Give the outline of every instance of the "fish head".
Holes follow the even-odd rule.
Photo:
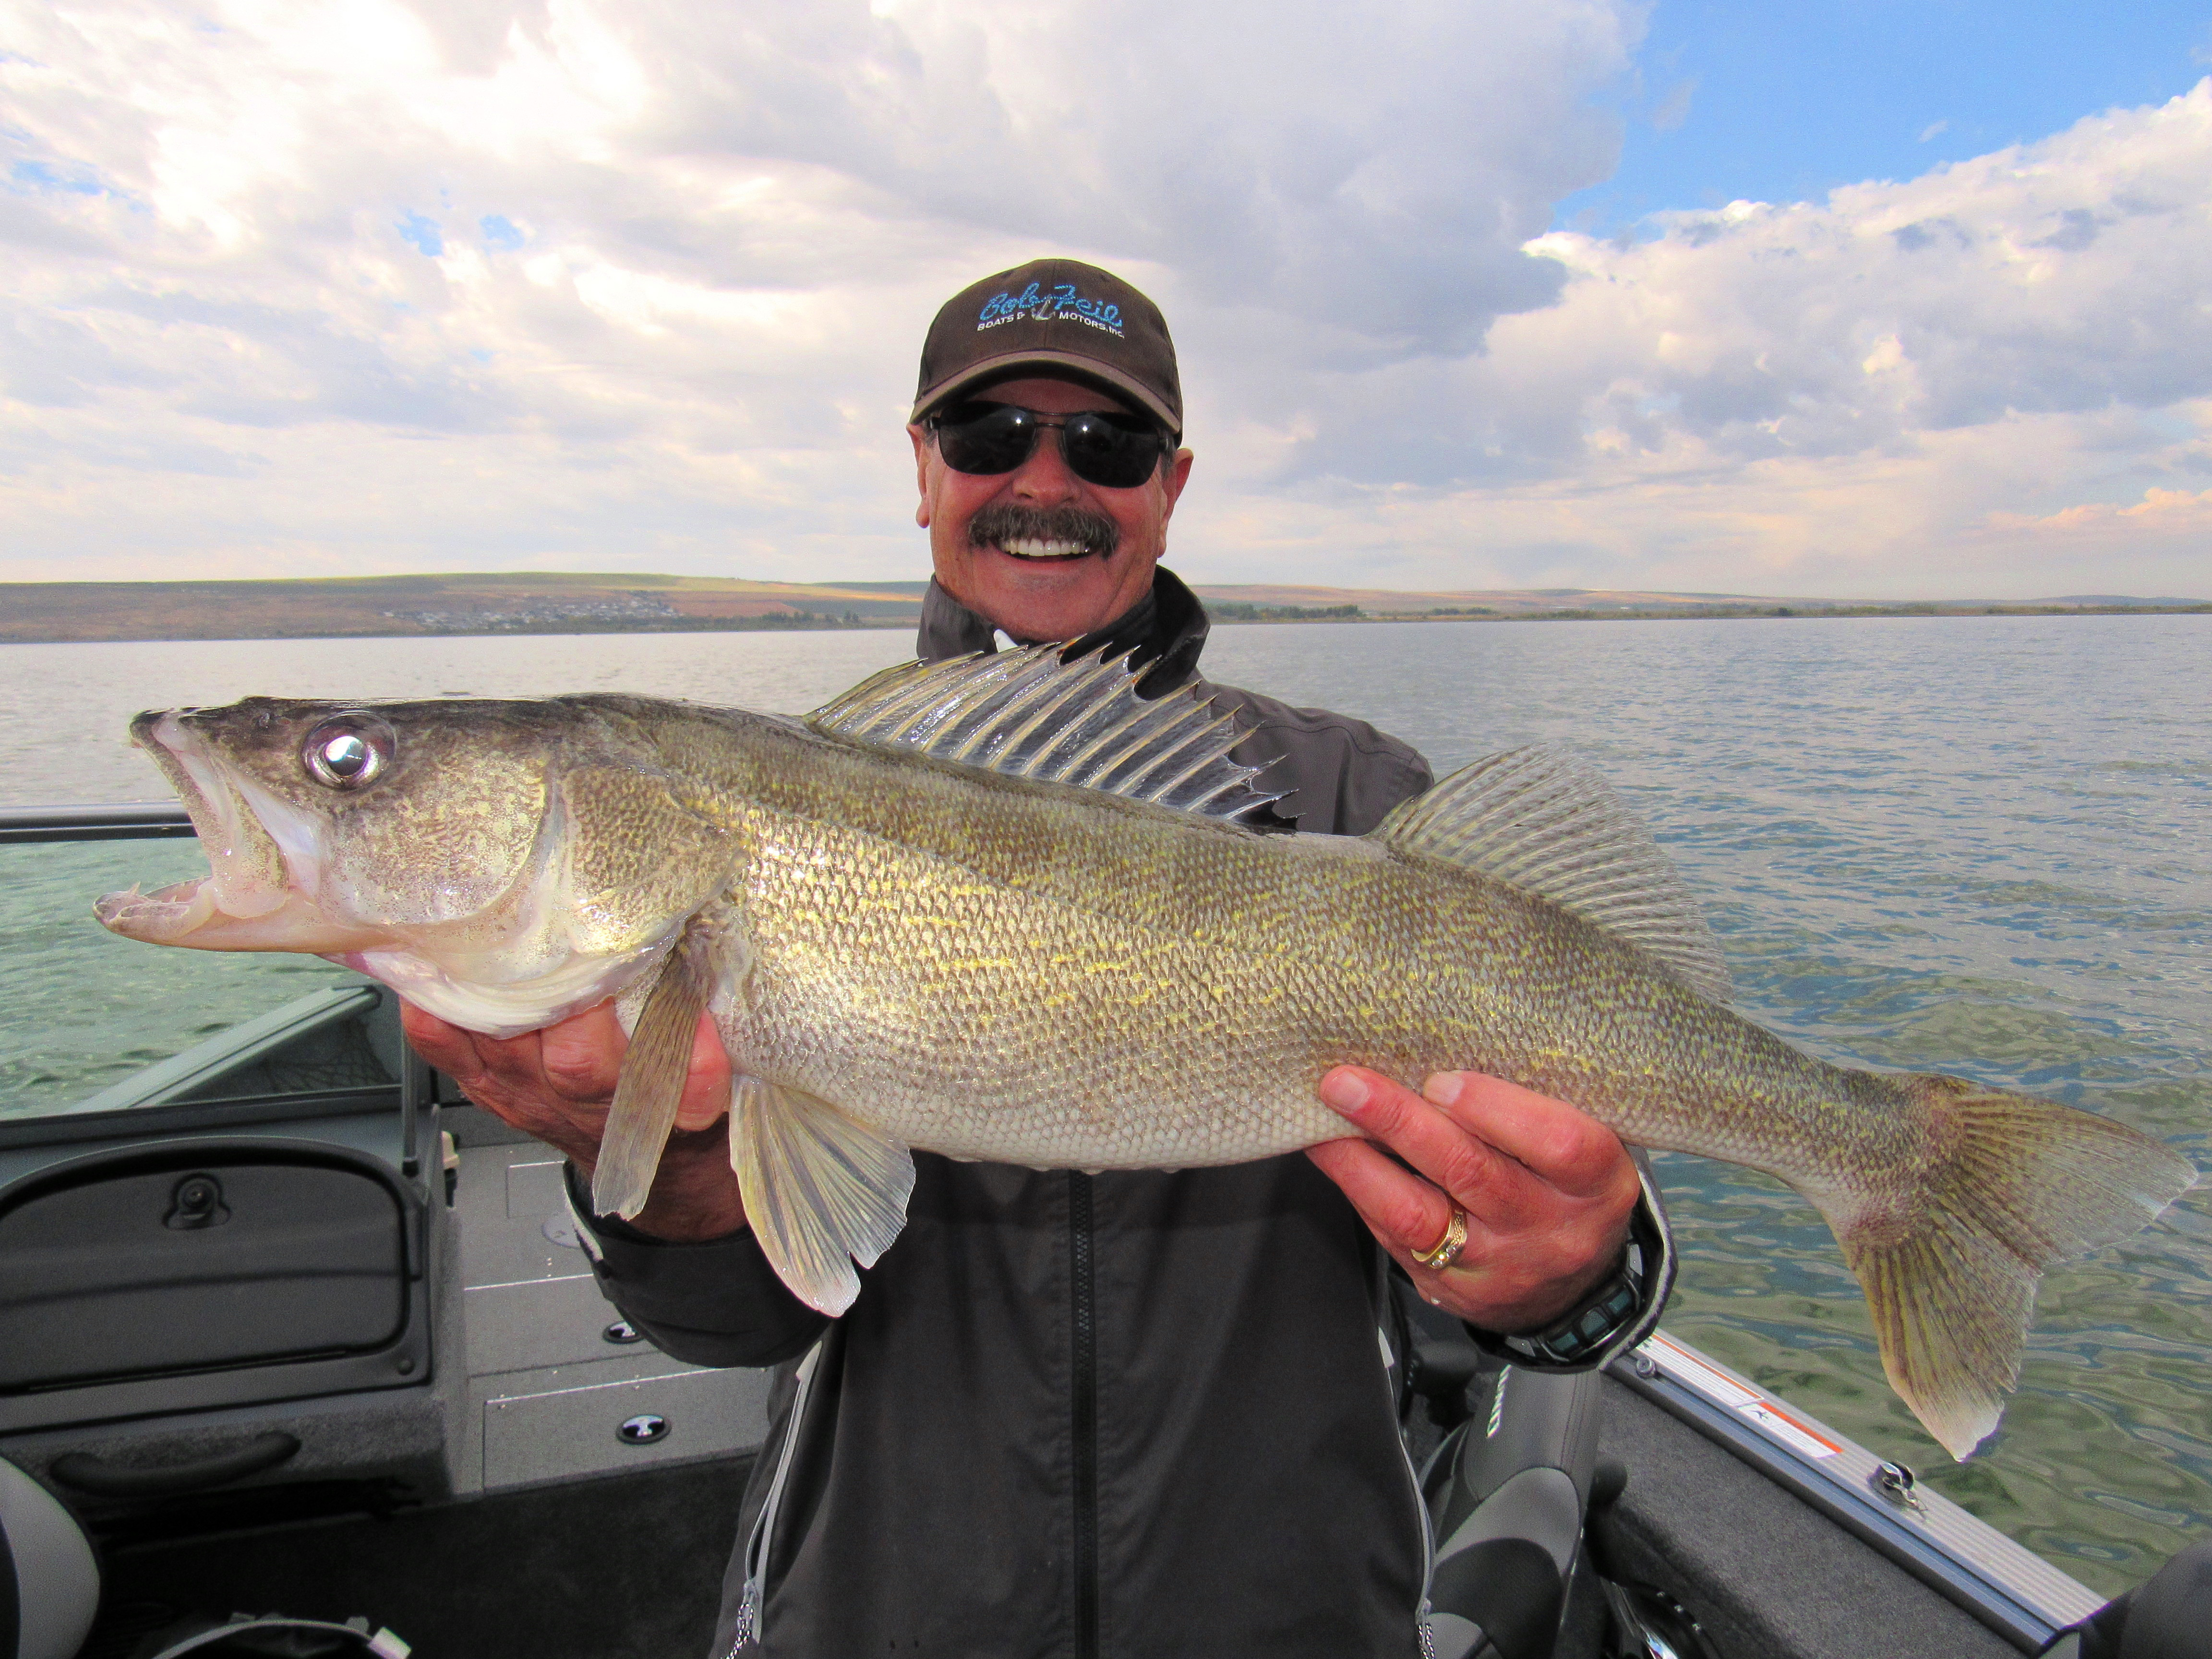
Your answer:
[[[649,809],[670,795],[650,746],[620,715],[577,698],[526,702],[455,699],[372,706],[254,697],[224,708],[147,712],[131,728],[180,796],[210,860],[210,875],[147,895],[134,890],[100,899],[94,913],[112,931],[147,942],[216,950],[303,951],[328,957],[387,982],[434,1011],[478,1030],[524,1030],[611,994],[670,942],[712,884],[701,860],[669,857],[668,829]]]

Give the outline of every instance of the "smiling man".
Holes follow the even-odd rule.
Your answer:
[[[1650,1328],[1672,1271],[1654,1198],[1613,1134],[1568,1106],[1473,1073],[1401,1080],[1341,1066],[1321,1081],[1322,1098],[1347,1118],[1347,1137],[1298,1156],[1183,1172],[1044,1172],[918,1155],[908,1225],[835,1322],[789,1295],[747,1229],[726,1147],[730,1065],[703,1024],[683,1109],[648,1204],[633,1224],[587,1217],[602,1287],[667,1352],[705,1364],[786,1364],[776,1424],[746,1496],[715,1654],[847,1655],[1382,1656],[1422,1652],[1427,1523],[1404,1459],[1385,1342],[1392,1269],[1516,1364],[1572,1370],[1601,1363]],[[1130,649],[1157,691],[1194,681],[1208,627],[1202,606],[1158,561],[1190,468],[1173,346],[1157,308],[1107,271],[1049,259],[985,279],[946,304],[929,332],[910,428],[934,568],[920,634],[925,658],[993,649],[996,636]],[[582,1205],[623,1042],[605,1009],[507,1042],[472,1036],[410,1010],[410,1034],[479,1103],[567,1152]],[[1419,755],[1359,720],[1208,684],[1248,730],[1237,757],[1269,766],[1283,829],[1360,835],[1431,781]]]

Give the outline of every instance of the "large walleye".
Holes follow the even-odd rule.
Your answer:
[[[434,1013],[478,1031],[512,1036],[618,994],[633,1031],[594,1189],[601,1210],[637,1212],[669,1132],[699,1012],[711,1010],[738,1073],[730,1144],[748,1215],[777,1272],[809,1304],[835,1315],[903,1224],[915,1146],[964,1158],[1097,1170],[1233,1164],[1345,1135],[1313,1088],[1329,1066],[1352,1061],[1414,1083],[1437,1069],[1477,1068],[1577,1104],[1633,1142],[1719,1158],[1778,1175],[1822,1211],[1869,1297],[1889,1379],[1934,1436],[1961,1457],[1992,1429],[2016,1374],[2038,1273],[2049,1264],[2136,1231],[2195,1178],[2185,1158],[2103,1117],[1950,1077],[1845,1070],[1808,1057],[1726,1010],[1726,976],[1694,905],[1645,831],[1610,792],[1554,754],[1523,750],[1468,767],[1358,839],[1261,832],[1237,821],[1273,798],[1229,753],[1238,733],[1188,690],[1145,702],[1124,665],[1040,649],[886,671],[803,721],[617,696],[359,707],[270,700],[139,716],[132,729],[184,797],[213,874],[154,895],[109,895],[99,919],[133,939],[206,948],[314,951],[376,976]]]

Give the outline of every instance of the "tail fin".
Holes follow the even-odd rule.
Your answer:
[[[1887,1077],[1927,1118],[1934,1158],[1909,1185],[1899,1170],[1876,1171],[1857,1193],[1832,1196],[1821,1205],[1871,1305],[1885,1370],[1894,1389],[1954,1457],[1963,1459],[1996,1427],[2005,1394],[2016,1382],[2037,1280],[2045,1267],[2136,1232],[2197,1180],[2195,1166],[2167,1147],[2101,1116],[1940,1074]]]

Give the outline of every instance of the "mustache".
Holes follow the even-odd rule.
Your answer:
[[[1088,552],[1109,556],[1118,547],[1120,530],[1114,521],[1104,515],[1073,506],[1036,509],[1010,503],[992,503],[978,510],[970,520],[968,537],[972,546],[994,546],[1016,539],[1072,542]]]

